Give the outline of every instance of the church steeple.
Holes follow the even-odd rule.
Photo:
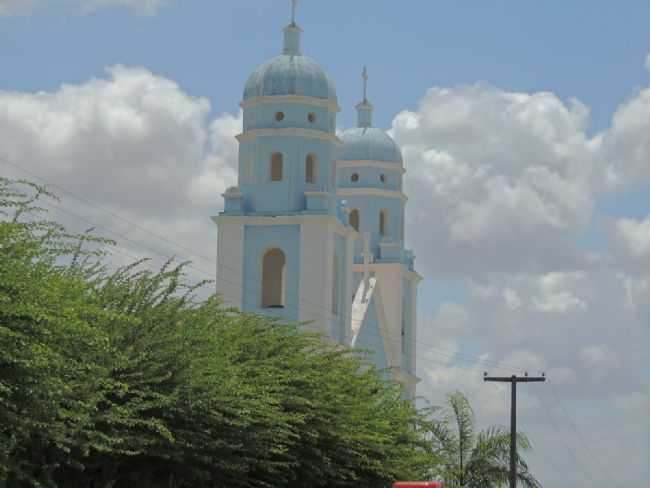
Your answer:
[[[367,68],[364,66],[362,74],[363,86],[363,101],[357,104],[356,107],[358,111],[358,127],[364,128],[372,127],[372,121],[373,105],[368,101],[367,96],[367,89],[368,75]]]
[[[302,29],[296,24],[296,12],[299,0],[292,0],[292,14],[291,23],[283,29],[284,33],[284,43],[283,54],[288,55],[300,55],[300,40]]]

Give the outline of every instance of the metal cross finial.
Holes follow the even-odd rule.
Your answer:
[[[362,74],[363,84],[363,102],[367,101],[367,91],[368,75],[367,68],[368,67],[364,66]]]
[[[296,13],[299,2],[299,0],[291,0],[292,4],[292,25],[295,25],[296,23]]]

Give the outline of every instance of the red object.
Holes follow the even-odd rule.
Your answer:
[[[443,483],[435,481],[430,481],[428,482],[397,482],[393,484],[393,488],[443,488]]]

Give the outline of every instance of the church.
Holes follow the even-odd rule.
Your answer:
[[[408,395],[414,396],[416,383],[416,333],[417,287],[422,278],[415,270],[413,252],[405,248],[404,222],[407,197],[403,191],[404,162],[400,148],[386,132],[372,126],[373,106],[367,98],[367,71],[363,71],[363,100],[357,104],[358,126],[337,134],[337,115],[340,111],[334,82],[314,60],[302,54],[301,41],[302,30],[295,21],[295,0],[292,21],[285,27],[282,53],[257,67],[246,83],[241,104],[243,112],[243,131],[239,136],[238,185],[224,192],[224,211],[212,220],[218,225],[217,290],[225,305],[245,311],[305,324],[305,329],[319,332],[338,343],[371,351],[370,359],[381,369],[390,368],[390,375],[403,384]]]

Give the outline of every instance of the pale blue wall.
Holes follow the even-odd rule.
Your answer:
[[[299,319],[300,253],[300,242],[301,238],[299,225],[273,226],[246,225],[244,236],[245,241],[243,311],[280,317],[295,321]],[[267,309],[261,308],[262,268],[262,260],[265,253],[272,248],[279,248],[284,252],[286,261],[285,268],[285,309]]]
[[[240,156],[239,179],[240,189],[244,197],[244,210],[247,214],[264,213],[280,214],[301,212],[305,210],[305,190],[322,189],[334,193],[332,180],[334,145],[328,141],[291,136],[292,137],[264,136],[252,141],[246,141],[240,144]],[[283,153],[283,181],[270,181],[270,164],[271,156],[276,152]],[[315,186],[306,182],[306,159],[308,154],[315,154],[317,162],[317,178]],[[326,212],[335,216],[335,200],[333,196]]]
[[[378,258],[379,254],[379,244],[383,238],[379,233],[379,214],[382,209],[388,210],[387,237],[391,241],[403,244],[401,241],[401,234],[403,226],[403,218],[404,206],[400,198],[384,197],[375,197],[355,196],[345,198],[349,209],[355,209],[359,210],[360,218],[360,224],[359,231],[362,235],[367,232],[370,234],[370,249]],[[355,244],[355,262],[359,263],[363,262],[361,254],[363,250],[363,239],[358,239]]]
[[[396,164],[396,170],[390,170],[371,167],[353,167],[355,168],[345,167],[339,168],[337,178],[339,188],[373,188],[397,191],[401,191],[402,187],[402,176],[401,167]],[[359,174],[359,182],[353,182],[351,178],[354,173]],[[382,183],[379,177],[383,174],[386,178],[386,182]]]
[[[333,113],[328,108],[315,106],[291,103],[273,102],[269,102],[249,108],[244,111],[244,131],[255,129],[270,128],[299,128],[319,130],[333,134],[336,128],[331,125],[332,121],[330,117]],[[283,121],[276,121],[276,112],[281,112],[285,115]],[[314,113],[317,119],[313,123],[308,120],[308,113]]]

